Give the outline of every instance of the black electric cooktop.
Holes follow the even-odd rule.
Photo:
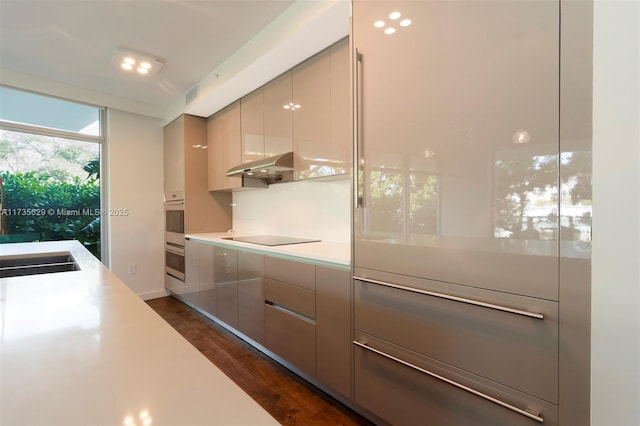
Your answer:
[[[274,246],[295,244],[315,242],[320,242],[320,240],[314,239],[301,238],[291,237],[275,236],[271,235],[256,235],[258,236],[228,237],[224,237],[221,239],[250,243],[267,246]]]

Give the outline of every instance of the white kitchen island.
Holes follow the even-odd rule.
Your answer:
[[[23,254],[58,252],[71,252],[81,270],[76,271],[6,278],[0,278],[0,425],[261,425],[278,424],[273,418],[163,320],[124,284],[76,241],[60,242],[26,243],[0,245],[0,259]]]

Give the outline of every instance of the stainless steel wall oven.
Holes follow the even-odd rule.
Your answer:
[[[184,233],[185,229],[184,222],[184,201],[165,202],[165,273],[181,281],[185,281],[185,240]]]

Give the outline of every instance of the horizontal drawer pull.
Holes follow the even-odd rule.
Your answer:
[[[376,349],[364,343],[353,341],[354,344],[362,348],[375,353],[396,362],[428,375],[458,388],[473,394],[522,415],[544,424],[544,419],[539,416],[500,400],[479,391],[427,370]]]
[[[376,284],[388,287],[440,298],[483,307],[502,311],[538,319],[544,319],[544,315],[540,313],[531,312],[493,304],[465,298],[415,288],[364,278],[353,275],[353,279],[368,283]]]
[[[274,309],[287,314],[315,325],[316,321],[312,318],[306,316],[302,314],[267,300],[265,300],[265,304],[273,308]]]

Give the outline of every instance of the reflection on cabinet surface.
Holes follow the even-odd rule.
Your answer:
[[[342,267],[335,267],[282,258],[200,241],[189,238],[186,242],[186,284],[171,292],[188,304],[227,326],[261,350],[267,350],[276,355],[276,359],[325,389],[334,394],[350,400],[353,396],[351,293],[351,271]]]
[[[351,149],[349,86],[349,59],[348,40],[345,39],[317,54],[293,69],[293,103],[300,106],[293,111],[293,127],[294,149],[296,161],[295,179],[301,179],[341,174],[347,173]]]
[[[180,117],[172,122],[163,129],[164,168],[164,187],[165,201],[178,200],[184,199],[185,181],[185,167],[184,136],[185,128],[184,117]]]
[[[265,157],[264,115],[264,103],[263,88],[260,88],[245,96],[240,100],[241,108],[242,152],[242,163],[261,159]]]
[[[585,424],[590,416],[578,407],[588,405],[588,394],[581,387],[588,378],[588,325],[580,325],[588,306],[591,241],[591,163],[588,94],[589,59],[590,4],[563,4],[560,16],[560,1],[435,1],[352,1],[355,97],[357,122],[354,230],[354,274],[374,283],[355,282],[355,332],[394,353],[400,363],[356,344],[355,400],[390,423],[414,423],[449,424],[513,424],[530,422],[530,416],[514,417],[479,408],[487,402],[465,402],[469,392],[440,390],[441,383],[419,373],[405,371],[405,362],[442,364],[441,371],[469,373],[463,383],[493,381],[486,394],[511,390],[497,399],[515,400],[514,407],[530,407],[523,393],[547,403],[530,402],[539,409],[545,423]],[[487,307],[482,302],[542,314],[543,319]],[[450,298],[415,292],[434,288]],[[482,304],[459,302],[457,298],[477,300]],[[581,373],[572,374],[574,360]],[[475,422],[471,412],[482,410]]]
[[[344,396],[352,398],[352,367],[351,356],[352,352],[351,335],[351,275],[350,271],[316,265],[316,342],[317,346],[316,357],[316,376],[320,382]]]
[[[278,258],[266,257],[265,262],[265,346],[270,350],[310,376],[314,378],[316,369],[315,290],[315,265],[303,263]]]
[[[227,170],[241,163],[241,126],[240,103],[239,101],[232,104],[208,119],[207,124],[207,137],[209,146],[208,151],[208,191],[230,190],[242,185],[239,177],[227,177],[225,174]]]
[[[493,382],[472,375],[466,372],[390,345],[369,336],[356,334],[356,340],[368,342],[361,346],[355,346],[355,402],[392,424],[405,425],[432,425],[469,426],[484,425],[488,426],[505,425],[558,425],[558,409],[555,405]]]
[[[216,289],[216,317],[232,327],[238,329],[238,266],[237,251],[229,248],[214,246],[214,285]]]
[[[217,193],[213,194],[208,191],[207,182],[208,165],[207,156],[207,122],[203,118],[187,115],[183,115],[164,127],[163,143],[164,151],[165,201],[184,200],[184,227],[185,233],[223,231],[231,228],[231,198],[230,194]]]
[[[290,152],[293,150],[292,132],[292,111],[295,106],[292,102],[292,88],[291,71],[287,71],[280,76],[263,86],[264,118],[264,156],[268,157],[283,153]]]
[[[263,287],[264,265],[264,256],[259,254],[251,253],[243,251],[238,251],[238,330],[260,344],[264,344],[264,292]]]

